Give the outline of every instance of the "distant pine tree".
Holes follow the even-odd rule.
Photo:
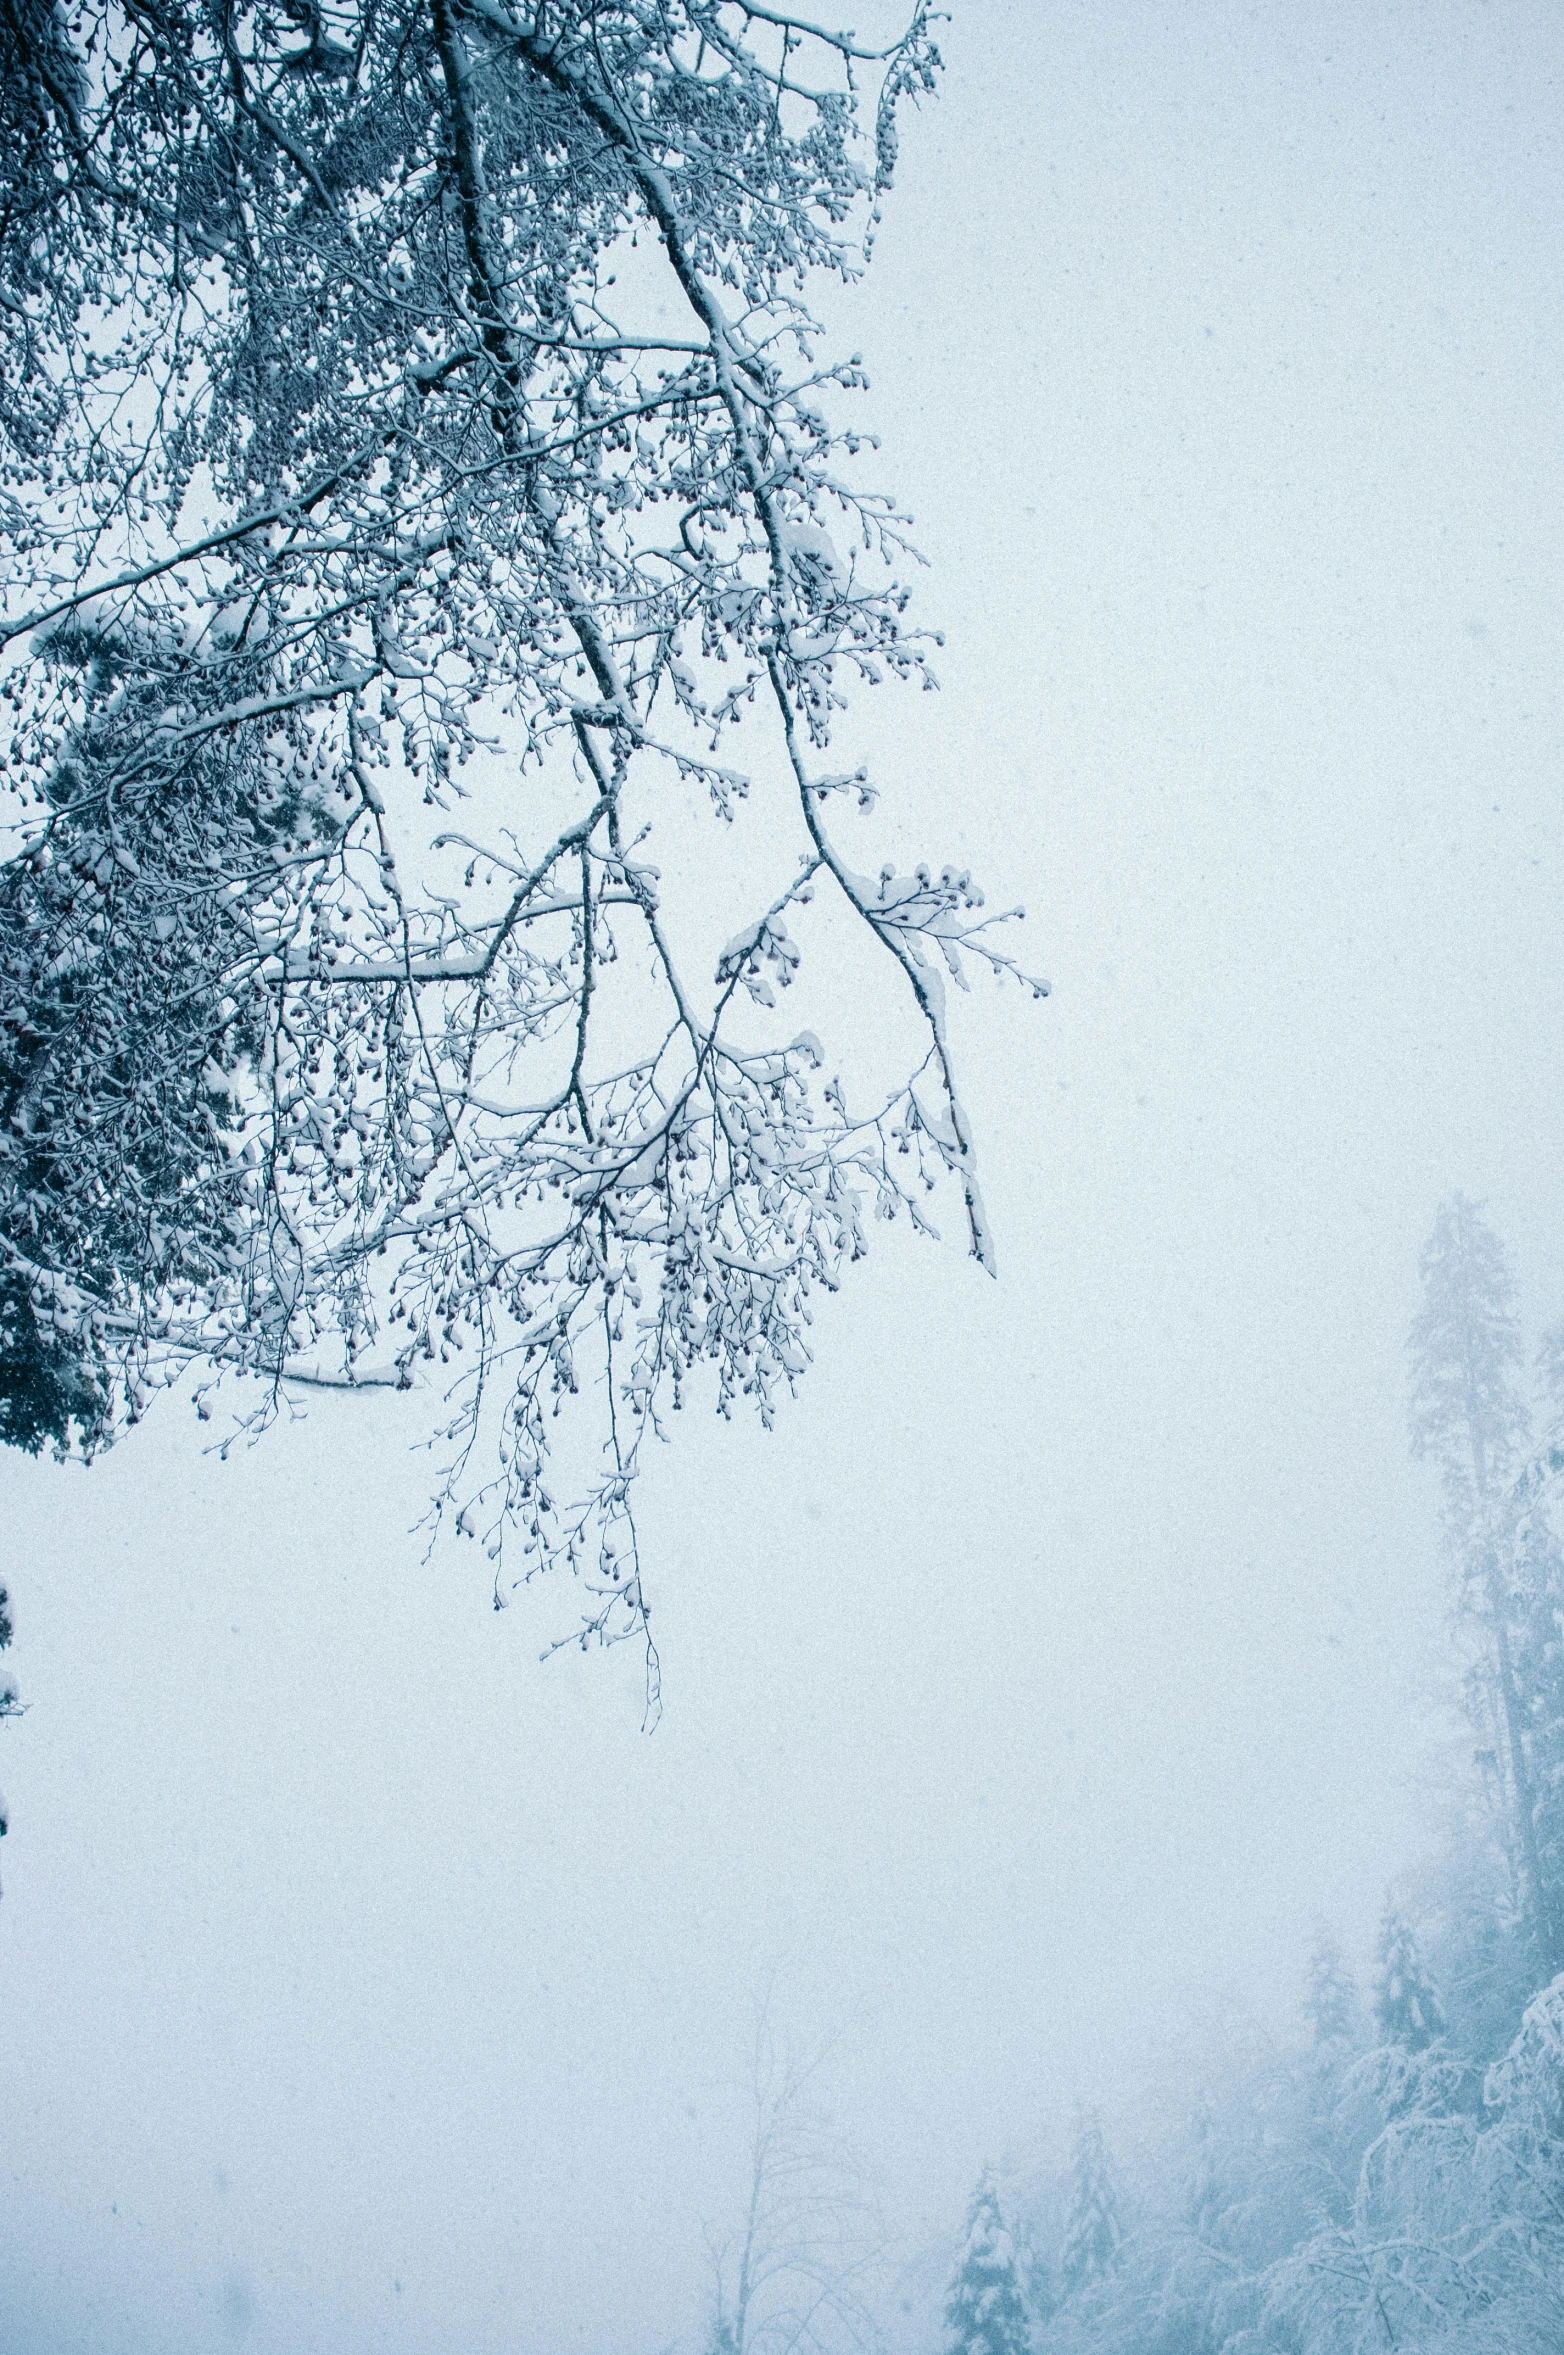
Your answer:
[[[1525,1459],[1529,1417],[1520,1382],[1524,1353],[1515,1305],[1516,1289],[1503,1244],[1473,1204],[1458,1194],[1442,1205],[1420,1261],[1425,1300],[1408,1336],[1412,1368],[1410,1423],[1413,1452],[1434,1461],[1442,1476],[1449,1532],[1466,1576],[1477,1584],[1485,1573],[1484,1551],[1502,1531],[1504,1498]]]
[[[1061,2279],[1067,2297],[1111,2271],[1123,2238],[1116,2193],[1101,2126],[1094,2113],[1084,2117],[1078,2127],[1072,2163],[1071,2199],[1060,2264]]]
[[[1529,1776],[1537,1858],[1555,1920],[1564,1914],[1564,1555],[1548,1518],[1549,1490],[1557,1496],[1564,1449],[1556,1438],[1535,1462],[1518,1492],[1518,1520],[1512,1557],[1512,1644],[1516,1684]]]
[[[1317,2050],[1343,2049],[1355,2041],[1359,2020],[1359,2004],[1357,1986],[1328,1927],[1319,1924],[1309,1962],[1304,2007]]]
[[[1028,2355],[1029,2335],[1025,2295],[1015,2242],[1005,2221],[991,2171],[986,2170],[976,2190],[969,2214],[964,2248],[951,2282],[945,2309],[945,2355]]]
[[[1557,1631],[1556,1597],[1542,1561],[1527,1562],[1523,1522],[1541,1466],[1526,1467],[1531,1422],[1520,1382],[1523,1353],[1513,1280],[1503,1246],[1473,1205],[1458,1195],[1442,1206],[1420,1262],[1425,1302],[1411,1329],[1411,1433],[1414,1453],[1432,1459],[1442,1475],[1447,1532],[1460,1567],[1463,1595],[1485,1630],[1490,1704],[1479,1711],[1485,1737],[1492,1719],[1503,1734],[1494,1756],[1504,1781],[1506,1809],[1525,1884],[1527,1915],[1545,1977],[1564,1969],[1564,1897],[1544,1863],[1544,1846],[1551,1836],[1549,1791],[1538,1788],[1537,1771],[1552,1765],[1534,1757],[1539,1731],[1527,1686],[1529,1649],[1548,1682],[1550,1626]],[[1551,1366],[1556,1351],[1549,1343],[1544,1360]]]
[[[1445,2015],[1437,1993],[1422,1964],[1412,1930],[1394,1904],[1387,1908],[1380,1936],[1375,2001],[1375,2019],[1383,2044],[1396,2046],[1411,2054],[1421,2052],[1446,2032]]]

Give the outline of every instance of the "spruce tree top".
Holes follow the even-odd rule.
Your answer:
[[[1353,2041],[1357,2020],[1358,1999],[1356,1986],[1329,1931],[1323,1925],[1318,1929],[1309,1964],[1305,2009],[1318,2049],[1346,2045]]]
[[[1383,2043],[1397,2046],[1410,2053],[1419,2053],[1445,2033],[1446,2023],[1439,1997],[1423,1967],[1411,1929],[1396,1907],[1387,1908],[1379,1944],[1379,1964],[1375,2002],[1375,2017]]]
[[[1086,2116],[1078,2129],[1072,2167],[1071,2205],[1061,2257],[1062,2283],[1067,2296],[1110,2271],[1123,2236],[1116,2195],[1102,2130],[1095,2114]]]
[[[1518,1379],[1523,1355],[1515,1303],[1515,1285],[1502,1243],[1472,1203],[1459,1193],[1441,1206],[1429,1241],[1420,1258],[1425,1300],[1408,1336],[1412,1363],[1410,1427],[1414,1454],[1432,1459],[1441,1472],[1451,1533],[1460,1547],[1492,1535],[1490,1520],[1518,1467],[1528,1434],[1528,1415]]]
[[[965,2244],[952,2279],[945,2307],[945,2355],[1027,2355],[1029,2337],[1025,2298],[1014,2240],[1005,2222],[991,2171],[985,2171],[974,2195],[968,2218]]]

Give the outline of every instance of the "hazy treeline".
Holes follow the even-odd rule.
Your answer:
[[[1302,2034],[1289,2042],[1255,2033],[1180,2115],[1126,2124],[1117,2158],[1094,2116],[1080,2118],[1066,2175],[1005,2196],[989,2177],[978,2187],[944,2311],[947,2355],[1257,2355],[1352,2355],[1372,2349],[1554,2355],[1564,2342],[1564,1556],[1556,1528],[1563,1349],[1557,1336],[1528,1349],[1502,1244],[1459,1196],[1442,1209],[1422,1262],[1424,1302],[1411,1334],[1412,1446],[1439,1469],[1452,1574],[1451,1634],[1470,1733],[1461,1802],[1440,1845],[1387,1904],[1370,1985],[1358,1987],[1323,1928],[1306,1969]]]

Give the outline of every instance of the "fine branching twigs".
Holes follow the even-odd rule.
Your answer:
[[[699,1365],[766,1417],[808,1364],[812,1303],[863,1250],[866,1215],[912,1214],[947,1174],[961,1190],[973,1252],[993,1264],[944,1018],[943,980],[1018,969],[964,872],[859,873],[831,826],[832,802],[872,807],[869,774],[825,766],[832,729],[856,682],[928,680],[925,639],[908,625],[902,518],[854,476],[857,361],[826,362],[804,296],[811,275],[853,276],[893,162],[897,106],[931,88],[937,64],[923,9],[880,49],[780,10],[683,0],[508,7],[503,0],[116,1],[72,9],[0,0],[7,194],[0,222],[0,518],[14,853],[0,874],[0,1412],[6,1438],[92,1449],[190,1361],[263,1378],[261,1420],[289,1384],[440,1385],[444,1510],[517,1571],[568,1561],[589,1591],[573,1641],[641,1637],[656,1684],[631,1494],[644,1441]],[[855,1115],[820,1037],[780,1021],[812,907],[859,927],[923,1031],[913,1069]],[[791,863],[702,887],[692,802],[734,821],[763,767],[767,800],[791,797]],[[556,1417],[581,1392],[602,1410],[577,1467],[550,1445]],[[771,712],[776,750],[737,766],[728,739]]]

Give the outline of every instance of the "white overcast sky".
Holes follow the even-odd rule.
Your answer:
[[[175,1403],[90,1471],[4,1465],[25,1719],[0,1740],[11,1819],[0,1920],[0,2346],[23,2355],[336,2355],[661,2350],[699,2326],[703,2241],[741,2191],[736,2091],[758,1984],[773,1963],[799,2034],[847,2026],[827,2086],[914,2230],[950,2231],[986,2158],[1023,2167],[1055,2148],[1078,2094],[1114,2105],[1232,2002],[1285,2021],[1317,1914],[1365,1956],[1385,1887],[1424,1839],[1442,1578],[1428,1487],[1405,1458],[1403,1339],[1434,1207],[1455,1186],[1482,1197],[1514,1247],[1531,1319],[1564,1316],[1560,1057],[1561,19],[1554,5],[956,0],[941,99],[910,123],[873,273],[833,314],[870,364],[879,471],[917,515],[924,614],[948,630],[939,698],[871,697],[858,724],[888,796],[861,842],[963,863],[1027,909],[1027,954],[1056,985],[1047,1006],[977,993],[958,1016],[1003,1278],[893,1236],[820,1322],[818,1367],[771,1437],[691,1411],[646,1498],[667,1714],[644,1738],[633,1660],[537,1656],[573,1610],[560,1586],[493,1615],[481,1562],[410,1538],[428,1470],[405,1402],[332,1402],[222,1467]]]

